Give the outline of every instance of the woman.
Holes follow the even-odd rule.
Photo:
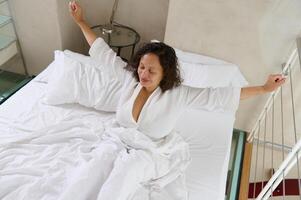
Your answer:
[[[81,7],[75,2],[70,2],[70,11],[73,18],[82,31],[87,41],[91,47],[89,53],[92,58],[102,63],[109,76],[116,78],[123,84],[123,93],[120,98],[118,108],[116,112],[116,121],[108,126],[103,137],[102,147],[96,148],[97,160],[95,165],[100,172],[96,175],[94,187],[84,190],[72,197],[67,192],[63,197],[67,199],[82,199],[86,196],[100,200],[130,199],[138,188],[142,186],[157,186],[162,187],[177,178],[186,167],[190,160],[188,146],[177,133],[173,131],[179,116],[186,108],[200,108],[210,110],[221,109],[225,112],[235,110],[232,104],[233,100],[233,89],[208,89],[192,88],[180,85],[181,81],[179,71],[177,67],[177,58],[173,49],[164,43],[150,43],[138,50],[131,62],[127,64],[114,53],[102,39],[97,37],[84,20]],[[278,74],[269,76],[267,82],[262,86],[242,88],[239,99],[243,99],[273,91],[285,82],[285,78]],[[74,191],[76,187],[80,188],[79,184],[70,186],[70,191]]]

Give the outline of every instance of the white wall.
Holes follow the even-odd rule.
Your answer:
[[[15,23],[21,46],[25,59],[30,74],[37,74],[49,64],[53,58],[53,51],[56,49],[60,49],[62,46],[61,38],[59,34],[59,28],[57,20],[56,5],[55,1],[47,0],[40,1],[30,0],[23,1],[15,0],[9,1]]]
[[[169,0],[154,0],[150,1],[144,0],[120,0],[119,3],[118,11],[116,15],[116,21],[123,24],[133,27],[142,35],[142,42],[149,42],[150,40],[155,38],[159,40],[163,41],[164,37],[166,24],[168,7],[169,3]]]
[[[39,1],[29,0],[24,1],[12,0],[10,2],[16,24],[17,31],[19,36],[25,59],[30,74],[37,74],[43,70],[53,59],[53,51],[57,49],[68,49],[86,54],[88,47],[80,30],[71,19],[68,9],[68,4],[69,0],[58,0],[54,1],[48,0]],[[125,25],[130,26],[140,33],[141,37],[141,41],[147,41],[154,38],[162,40],[164,37],[168,6],[168,0],[155,0],[151,1],[143,0],[120,0],[115,20]],[[108,22],[113,4],[113,0],[95,0],[83,1],[78,1],[84,9],[87,22],[91,25],[102,24]],[[126,51],[122,53],[128,53]]]

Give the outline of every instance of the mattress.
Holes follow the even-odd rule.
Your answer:
[[[98,140],[97,133],[102,128],[106,121],[114,117],[115,113],[101,112],[75,104],[52,106],[44,104],[42,100],[46,92],[47,75],[52,63],[48,68],[21,89],[0,106],[0,182],[1,186],[0,193],[0,199],[19,199],[23,194],[17,189],[26,186],[28,191],[32,191],[32,199],[56,199],[62,185],[73,179],[69,172],[79,165],[92,155],[85,154],[85,147],[92,144],[94,140]],[[189,110],[184,113],[179,120],[176,129],[189,144],[192,160],[186,171],[186,182],[189,193],[189,200],[221,200],[225,198],[225,191],[233,126],[235,116],[228,113],[214,113],[201,110]],[[156,199],[174,199],[173,194],[177,193],[167,186],[166,190],[157,195]],[[29,136],[32,145],[18,145],[19,141],[28,140]],[[44,187],[38,192],[34,191],[34,187]],[[145,195],[145,200],[147,195],[141,191],[138,199]],[[10,152],[14,153],[17,157],[12,158]],[[41,154],[38,160],[35,160],[37,154]],[[57,130],[64,134],[56,135]],[[77,150],[80,154],[74,154]],[[54,159],[59,156],[60,160]],[[36,143],[41,145],[35,147]],[[18,183],[14,181],[17,177]]]

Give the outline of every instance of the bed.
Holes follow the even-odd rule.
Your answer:
[[[0,199],[6,200],[11,199],[59,199],[65,184],[74,181],[78,178],[73,172],[76,168],[89,161],[94,155],[87,150],[99,140],[99,132],[104,129],[105,123],[114,117],[114,112],[105,112],[82,106],[78,104],[68,104],[53,106],[44,103],[43,99],[47,91],[45,78],[56,63],[51,63],[45,70],[6,101],[0,107]],[[235,118],[235,113],[230,114],[210,112],[201,110],[190,110],[182,115],[176,128],[189,145],[192,161],[185,172],[189,200],[221,200],[225,198],[225,191],[233,126]],[[176,195],[177,191],[167,185],[165,189],[151,196],[152,200],[169,200],[182,199]],[[150,199],[147,191],[139,190],[133,199]],[[83,191],[91,189],[83,184],[80,189]],[[93,177],[93,169],[89,175]],[[213,59],[209,62],[217,61]]]

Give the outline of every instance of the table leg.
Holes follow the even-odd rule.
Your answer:
[[[135,43],[132,48],[131,58],[130,58],[131,60],[134,54],[135,46]]]

